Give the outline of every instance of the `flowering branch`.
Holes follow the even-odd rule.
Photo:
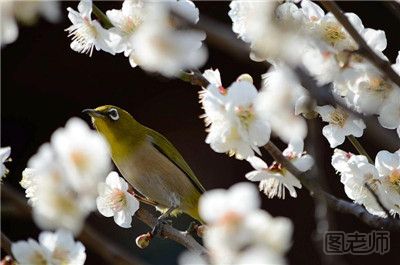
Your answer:
[[[305,174],[296,168],[281,152],[271,140],[264,147],[275,160],[301,181],[304,186],[311,192],[311,196],[319,198],[326,201],[329,207],[339,212],[352,214],[365,223],[376,228],[384,228],[390,230],[400,231],[400,220],[392,219],[387,219],[376,216],[369,213],[362,206],[336,198],[336,197],[324,191],[313,181],[309,178],[307,178]],[[199,85],[206,88],[210,83],[201,74],[197,69],[189,73],[185,72],[182,73],[180,79],[191,84]]]
[[[123,251],[117,246],[104,237],[97,233],[98,232],[89,225],[85,225],[81,234],[81,240],[86,244],[93,250],[110,264],[143,264],[138,259],[130,254]],[[26,202],[23,196],[21,195],[11,187],[5,184],[2,185],[2,193],[6,197],[11,201],[17,205],[19,210],[26,213],[30,215],[31,213],[31,208]],[[2,246],[4,246],[3,241],[3,233],[2,236]]]
[[[364,207],[338,198],[322,190],[316,186],[314,182],[310,181],[310,179],[306,178],[304,173],[298,170],[282,153],[270,140],[264,147],[277,162],[282,164],[285,168],[301,181],[304,186],[309,190],[312,196],[318,197],[324,199],[328,204],[328,206],[337,211],[343,213],[347,213],[357,217],[359,219],[368,225],[375,228],[391,230],[396,231],[400,231],[400,220],[395,219],[383,218],[371,214],[366,211]]]
[[[375,53],[369,46],[359,33],[350,22],[348,18],[344,14],[343,12],[334,1],[320,1],[321,5],[326,9],[331,12],[342,25],[354,40],[358,44],[359,48],[357,52],[365,57],[379,69],[393,82],[400,87],[400,76],[394,71],[389,62],[384,60]]]

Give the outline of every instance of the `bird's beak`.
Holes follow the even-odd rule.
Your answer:
[[[81,113],[85,113],[92,117],[102,117],[103,115],[103,114],[93,109],[85,109],[81,111],[83,112]]]

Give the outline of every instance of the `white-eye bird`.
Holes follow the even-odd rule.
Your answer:
[[[110,105],[106,105],[91,109],[86,109],[82,112],[88,113],[91,116],[93,125],[99,133],[103,135],[110,145],[112,159],[123,176],[136,190],[147,198],[149,202],[155,202],[158,209],[164,212],[163,217],[167,216],[172,213],[184,212],[201,222],[198,212],[198,201],[201,195],[205,190],[191,169],[177,149],[161,134],[139,123],[126,111],[118,107]]]

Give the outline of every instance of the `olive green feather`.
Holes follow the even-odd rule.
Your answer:
[[[179,152],[168,139],[161,134],[151,129],[146,127],[147,133],[152,139],[153,145],[162,153],[173,163],[185,173],[200,193],[204,193],[205,191],[204,187],[201,184],[190,167]]]

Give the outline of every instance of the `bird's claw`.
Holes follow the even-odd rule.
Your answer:
[[[154,236],[159,236],[161,234],[163,227],[167,225],[171,225],[172,223],[172,221],[164,218],[164,217],[162,218],[158,218],[156,223],[153,228],[151,232],[151,234],[154,238]]]

